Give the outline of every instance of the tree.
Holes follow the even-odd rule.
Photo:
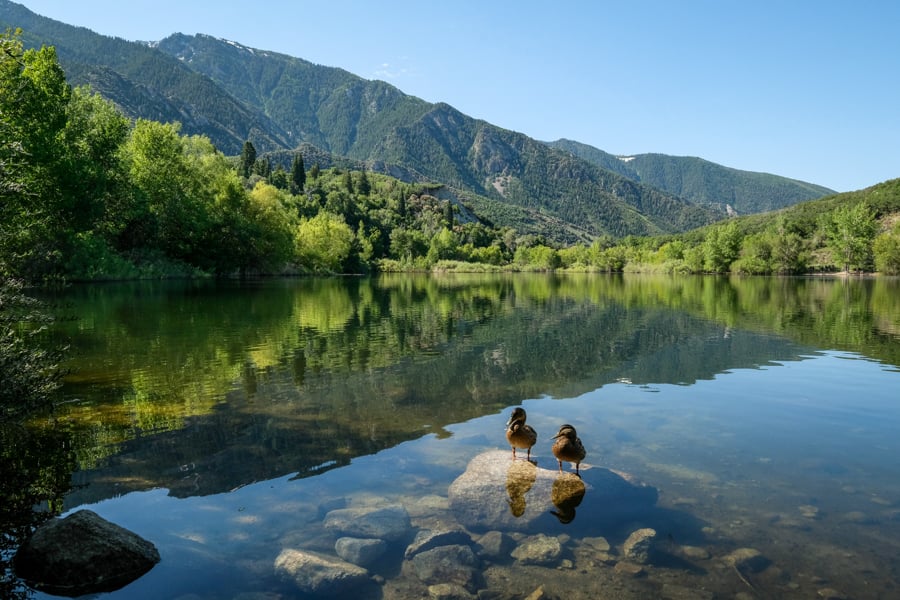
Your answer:
[[[304,163],[302,155],[298,152],[294,156],[292,161],[290,174],[291,192],[295,194],[302,192],[305,186],[306,179],[306,175]]]
[[[831,213],[830,218],[826,217],[824,226],[826,231],[828,245],[831,250],[834,262],[845,271],[849,272],[853,269],[864,270],[872,264],[872,245],[877,229],[877,223],[873,213],[863,201],[852,206],[846,205],[842,206]]]
[[[53,48],[23,50],[18,31],[14,33],[7,32],[0,37],[0,134],[0,162],[4,174],[15,178],[0,184],[3,201],[0,211],[3,235],[0,239],[0,266],[5,270],[36,279],[49,274],[61,258],[57,237],[61,228],[59,183],[66,153],[60,139],[67,120],[66,111],[71,92]]]
[[[243,145],[239,165],[239,172],[244,178],[248,178],[251,174],[257,159],[257,152],[253,144],[248,139]]]
[[[732,221],[726,225],[714,227],[708,231],[703,246],[705,258],[705,269],[714,273],[727,273],[731,265],[739,255],[742,238],[736,222]]]
[[[354,233],[341,216],[324,211],[310,219],[301,221],[297,229],[295,240],[296,255],[300,264],[315,272],[337,273],[342,271],[342,267],[349,256],[353,241]]]
[[[896,275],[900,274],[900,222],[896,223],[891,231],[881,233],[874,239],[873,250],[876,269],[881,273],[888,275]]]
[[[365,170],[360,172],[359,182],[357,188],[358,193],[363,196],[368,196],[371,191],[371,184],[369,180]]]

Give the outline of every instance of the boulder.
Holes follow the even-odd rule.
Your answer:
[[[54,519],[38,528],[31,537],[18,551],[14,559],[15,573],[33,588],[56,595],[75,596],[116,590],[141,577],[160,561],[159,552],[153,544],[134,533],[104,519],[91,510],[80,510],[64,518]]]
[[[275,572],[286,580],[293,582],[301,592],[308,594],[323,595],[339,595],[370,581],[368,570],[337,558],[294,549],[284,549],[275,560]]]
[[[627,516],[639,514],[654,506],[658,498],[657,490],[624,473],[600,467],[582,469],[581,479],[569,472],[559,473],[555,459],[547,462],[553,469],[542,468],[526,461],[512,459],[508,451],[492,450],[478,455],[469,462],[466,469],[449,487],[448,494],[451,509],[458,522],[466,528],[473,531],[500,530],[527,530],[535,520],[552,512],[564,525],[576,519],[575,507],[591,504],[602,507],[602,511],[593,511],[593,519],[605,519],[613,522]]]

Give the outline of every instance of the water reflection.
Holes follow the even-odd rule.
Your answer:
[[[79,488],[66,497],[66,507],[104,500],[111,520],[154,534],[162,513],[176,525],[164,526],[170,552],[179,557],[195,550],[221,573],[238,557],[255,556],[234,579],[247,578],[246,591],[269,590],[261,575],[274,557],[270,546],[301,541],[332,553],[334,541],[321,531],[321,507],[329,502],[388,502],[407,505],[418,528],[454,520],[478,535],[495,530],[570,536],[574,568],[547,569],[549,582],[589,570],[605,583],[622,584],[597,564],[598,538],[609,538],[611,561],[634,528],[651,527],[672,545],[660,554],[685,567],[685,576],[723,577],[717,561],[743,546],[762,546],[781,572],[752,573],[753,584],[773,596],[795,584],[807,598],[818,593],[811,575],[816,564],[839,565],[844,581],[863,582],[845,555],[855,553],[884,574],[897,567],[889,553],[866,549],[860,529],[875,521],[883,531],[897,528],[896,403],[882,390],[889,370],[900,364],[900,289],[890,280],[749,279],[514,276],[426,278],[404,276],[374,279],[274,281],[239,284],[140,285],[74,288],[69,298],[82,319],[57,330],[74,348],[64,416],[75,436]],[[531,458],[551,469],[512,459],[500,432],[504,414],[521,404],[537,431],[552,431],[566,420],[582,431],[589,461],[581,475],[558,474],[549,441],[538,439]],[[480,456],[491,479],[470,510],[448,492]],[[206,579],[199,588],[171,563],[164,580],[183,578],[185,595],[218,585]],[[692,583],[733,597],[745,584],[739,580]],[[799,545],[809,550],[802,561],[783,549]],[[645,596],[660,596],[659,579],[643,591]],[[826,529],[846,535],[843,550]],[[887,364],[880,372],[865,356]]]
[[[517,518],[522,517],[526,510],[526,495],[531,489],[536,481],[537,473],[537,469],[534,463],[529,460],[518,460],[512,459],[507,470],[506,484],[507,500],[511,514]]]
[[[576,515],[575,509],[581,504],[586,492],[585,485],[580,476],[570,473],[562,473],[557,477],[553,483],[551,491],[551,501],[557,510],[551,512],[557,518],[561,524],[566,524],[571,523],[574,519]]]
[[[73,502],[90,501],[131,490],[165,486],[178,496],[217,493],[284,474],[312,475],[429,432],[445,437],[444,427],[541,395],[576,396],[617,381],[689,384],[732,369],[796,360],[820,347],[851,347],[899,364],[897,282],[789,279],[647,278],[580,276],[480,276],[430,277],[391,276],[378,279],[277,280],[248,284],[225,283],[133,284],[74,287],[65,299],[79,317],[56,332],[74,347],[64,416],[73,426],[81,471],[75,483],[92,484],[72,497]],[[190,474],[179,468],[192,463]]]

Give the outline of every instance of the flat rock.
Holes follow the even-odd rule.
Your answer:
[[[335,595],[344,593],[370,581],[369,575],[366,569],[337,558],[294,549],[284,549],[275,560],[275,572],[285,579],[294,583],[301,592],[319,595]]]
[[[600,467],[582,470],[582,479],[569,472],[560,474],[555,459],[546,461],[552,469],[542,468],[522,460],[512,460],[509,451],[491,450],[478,455],[469,462],[466,469],[449,487],[448,496],[451,509],[459,523],[469,530],[526,530],[533,521],[552,511],[565,524],[576,519],[575,510],[580,504],[590,502],[603,507],[603,511],[596,511],[595,518],[614,520],[626,516],[640,513],[655,505],[659,495],[657,489],[640,482],[628,474]]]
[[[392,505],[387,507],[371,508],[367,507],[336,509],[327,513],[324,520],[324,525],[326,529],[337,532],[344,536],[371,539],[381,539],[387,541],[396,541],[404,539],[410,534],[411,526],[409,514],[402,505]]]
[[[562,551],[562,547],[558,537],[547,536],[543,534],[538,534],[524,539],[511,553],[512,557],[523,564],[546,565],[556,565],[559,561]]]
[[[106,520],[90,510],[81,510],[61,519],[54,519],[39,527],[14,557],[15,574],[36,589],[57,595],[76,596],[93,593],[114,591],[139,578],[160,561],[160,554],[153,544],[130,531]]]

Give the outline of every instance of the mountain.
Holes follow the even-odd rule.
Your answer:
[[[615,156],[588,145],[570,140],[561,139],[554,142],[546,142],[549,146],[569,152],[591,163],[697,204],[726,210],[730,213],[749,214],[772,211],[805,201],[837,193],[829,188],[771,174],[745,171],[727,167],[696,157],[681,157],[652,153],[623,157]]]
[[[697,194],[693,185],[674,193],[672,181],[639,173],[630,162],[582,156],[570,148],[555,147],[470,117],[443,103],[433,104],[406,94],[385,82],[365,80],[346,71],[204,35],[175,34],[154,43],[131,42],[105,36],[38,16],[19,4],[0,0],[0,26],[22,27],[27,45],[53,45],[72,84],[86,83],[119,106],[128,116],[181,122],[183,133],[207,135],[225,154],[237,155],[245,139],[251,140],[260,152],[302,149],[305,159],[310,148],[354,161],[370,169],[396,174],[407,180],[428,180],[443,183],[454,197],[467,202],[498,225],[508,225],[564,243],[600,236],[648,235],[684,231],[725,217],[724,204],[735,201],[735,194],[712,190],[699,201],[679,194]]]

